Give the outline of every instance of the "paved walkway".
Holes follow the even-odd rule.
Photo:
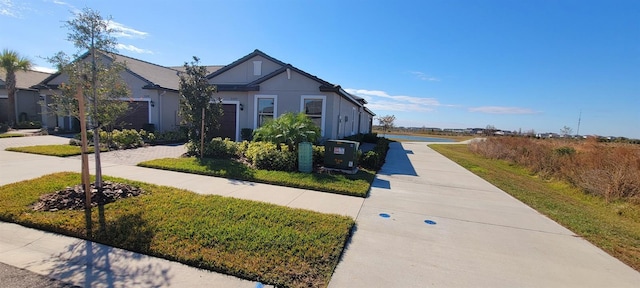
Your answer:
[[[430,149],[423,143],[393,143],[385,164],[374,183],[370,197],[366,199],[232,180],[149,169],[131,166],[131,162],[180,155],[180,147],[154,147],[103,154],[103,173],[107,175],[184,188],[200,193],[215,194],[263,201],[293,207],[356,217],[357,229],[330,282],[329,287],[562,287],[636,287],[640,280],[640,274],[566,229]],[[156,287],[181,286],[244,287],[256,287],[256,283],[86,241],[0,222],[0,262],[83,286],[117,286]],[[0,151],[0,185],[32,178],[59,171],[79,171],[80,160]],[[0,139],[0,148],[11,146],[42,145],[29,143],[52,141],[66,142],[54,136]]]

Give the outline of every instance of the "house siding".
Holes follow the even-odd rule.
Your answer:
[[[210,83],[223,84],[244,84],[249,83],[265,76],[281,67],[280,65],[261,56],[255,56],[244,62],[217,76],[210,79]],[[262,61],[260,75],[254,75],[254,68],[253,61]]]

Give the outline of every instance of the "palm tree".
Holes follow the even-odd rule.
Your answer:
[[[8,123],[11,127],[15,122],[16,118],[15,111],[16,75],[15,77],[15,72],[19,70],[25,71],[31,68],[33,64],[30,60],[25,57],[22,57],[15,51],[4,49],[0,55],[0,69],[6,73],[5,86],[8,93],[8,103],[7,107]]]

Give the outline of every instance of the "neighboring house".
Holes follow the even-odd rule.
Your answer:
[[[15,72],[16,74],[16,87],[17,89],[15,97],[15,113],[17,122],[30,121],[41,121],[41,107],[39,103],[40,97],[38,90],[30,87],[39,83],[51,75],[50,73],[29,70],[24,72],[20,70]],[[8,122],[7,116],[8,94],[5,85],[5,77],[4,73],[0,73],[0,123],[4,123]]]
[[[255,51],[216,71],[209,75],[209,83],[217,85],[218,93],[214,96],[222,99],[224,111],[221,128],[220,135],[240,141],[240,129],[245,128],[256,129],[270,119],[276,118],[286,112],[305,112],[321,129],[322,139],[337,139],[354,134],[371,132],[373,121],[374,113],[365,107],[366,101],[362,98],[349,94],[340,87],[274,58],[256,49]]]
[[[122,72],[122,76],[132,94],[127,98],[121,100],[129,102],[130,109],[121,120],[125,124],[123,128],[134,129],[140,129],[149,124],[153,124],[155,129],[159,131],[168,131],[175,130],[179,127],[180,119],[178,115],[179,105],[179,83],[177,74],[178,70],[113,53],[107,54],[101,52],[100,56],[106,61],[125,62],[126,70]],[[67,115],[56,115],[48,112],[43,118],[43,125],[52,128],[56,127],[61,130],[68,131],[75,131],[79,129],[77,120]],[[44,97],[44,105],[51,103],[51,96],[58,92],[57,87],[67,79],[66,75],[55,73],[36,86]],[[86,53],[76,61],[89,61],[90,53]]]

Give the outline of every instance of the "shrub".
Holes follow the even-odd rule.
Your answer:
[[[385,162],[388,149],[391,141],[385,138],[378,138],[377,143],[374,149],[363,154],[359,155],[360,162],[360,166],[364,168],[372,170],[377,171],[382,167]]]
[[[0,133],[2,133],[7,132],[9,128],[8,124],[4,123],[0,123]]]
[[[242,128],[241,131],[241,139],[244,141],[252,141],[253,137],[253,129],[249,128]]]
[[[16,124],[16,128],[19,129],[38,129],[42,128],[41,123],[42,122],[36,121],[21,121]]]
[[[267,142],[259,141],[257,142],[250,142],[247,146],[246,153],[245,151],[244,155],[251,164],[255,163],[255,160],[258,154],[265,150],[277,150],[276,145],[270,142]]]
[[[363,134],[363,136],[361,142],[372,143],[377,143],[379,139],[378,134],[376,133],[366,133],[368,134]]]
[[[288,172],[297,170],[297,154],[292,151],[279,151],[275,149],[269,149],[265,150],[262,150],[255,155],[254,164],[257,169],[284,171]]]
[[[135,130],[131,129],[125,129],[121,131],[117,130],[113,130],[111,133],[111,140],[112,142],[110,146],[114,146],[119,149],[123,149],[139,147],[144,145],[141,134]],[[102,135],[100,135],[102,140]]]
[[[249,162],[258,169],[282,171],[297,171],[297,153],[292,151],[285,150],[279,151],[276,145],[270,142],[261,142],[253,142],[247,143],[247,147],[244,155]]]
[[[229,158],[236,157],[238,149],[237,143],[233,141],[228,138],[223,139],[219,137],[213,138],[210,142],[205,145],[204,150],[204,157],[211,158]]]
[[[325,147],[323,146],[314,145],[312,146],[313,152],[313,165],[315,166],[319,165],[323,165],[324,163]]]

